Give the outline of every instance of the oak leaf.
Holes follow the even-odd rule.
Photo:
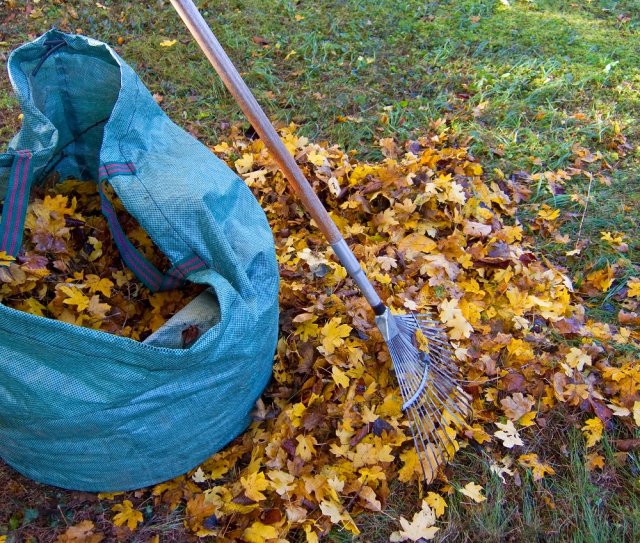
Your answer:
[[[495,422],[496,426],[501,429],[493,434],[494,436],[501,440],[504,446],[508,448],[512,448],[515,446],[520,446],[524,445],[524,444],[520,437],[516,428],[511,420],[509,420],[505,423]]]
[[[500,403],[506,416],[511,420],[517,422],[522,417],[529,412],[535,403],[533,399],[530,395],[524,396],[520,391],[512,395],[501,400]]]

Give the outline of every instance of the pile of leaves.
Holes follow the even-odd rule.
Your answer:
[[[599,442],[606,426],[640,427],[640,371],[638,367],[640,278],[622,277],[616,265],[585,271],[578,287],[563,270],[531,250],[525,231],[560,238],[558,213],[546,206],[529,213],[526,225],[519,218],[534,185],[549,181],[549,191],[577,176],[590,176],[589,166],[600,159],[577,147],[573,169],[535,178],[521,172],[508,176],[497,170],[488,175],[465,147],[449,144],[446,123],[434,123],[429,135],[401,146],[391,139],[380,140],[381,162],[362,164],[336,146],[309,142],[291,126],[281,130],[282,138],[321,197],[386,304],[400,311],[430,312],[442,322],[453,345],[473,407],[469,427],[453,439],[453,447],[483,446],[492,460],[492,470],[503,478],[531,472],[535,481],[555,474],[551,463],[528,450],[527,443],[544,430],[547,414],[559,405],[582,414],[588,448]],[[384,510],[392,481],[417,486],[423,475],[410,435],[388,353],[368,307],[327,244],[291,193],[263,143],[237,128],[228,141],[212,148],[244,178],[269,216],[275,238],[281,275],[281,331],[276,353],[273,380],[256,407],[253,425],[240,437],[189,474],[135,493],[99,495],[110,507],[119,540],[145,526],[141,503],[183,512],[185,528],[196,536],[214,536],[216,541],[304,541],[314,543],[337,526],[357,535],[357,513]],[[64,217],[86,223],[84,240],[64,233],[67,268],[75,274],[47,287],[23,262],[4,264],[4,273],[21,273],[21,284],[5,281],[5,302],[20,293],[17,307],[30,311],[46,306],[49,315],[124,333],[126,325],[118,319],[131,277],[125,269],[113,269],[113,247],[106,244],[98,218],[79,205],[85,185],[74,182],[56,185],[57,196],[43,199],[39,208],[58,220],[54,233],[70,227]],[[476,503],[485,500],[482,486],[475,480],[462,487],[450,484],[447,470],[441,466],[413,519],[400,518],[391,542],[434,538],[449,493],[460,492]],[[607,291],[615,281],[623,309],[617,325],[588,320],[582,296]],[[60,535],[58,542],[102,541],[104,528],[87,519]],[[126,332],[137,338],[154,327],[155,295],[144,295],[150,307],[139,310],[137,325]],[[95,314],[90,305],[93,296],[109,296],[96,286],[109,277],[114,277],[109,305],[117,310]],[[83,275],[73,267],[74,254],[83,253],[88,260],[108,259]],[[89,299],[82,312],[69,288]],[[602,468],[603,456],[591,454],[590,469]],[[32,253],[42,258],[31,222]]]
[[[54,174],[44,184],[33,191],[27,210],[23,245],[17,259],[0,251],[0,301],[10,307],[34,314],[139,340],[143,339],[162,325],[171,316],[190,301],[200,288],[194,285],[178,290],[156,293],[150,292],[123,264],[106,221],[100,210],[100,198],[97,184],[92,181],[67,180],[59,183]],[[169,269],[169,262],[156,248],[148,235],[124,208],[118,198],[107,188],[121,225],[134,245],[152,263],[159,269]]]

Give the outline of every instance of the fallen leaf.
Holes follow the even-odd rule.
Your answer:
[[[524,445],[524,444],[520,437],[516,428],[511,420],[509,420],[504,424],[497,422],[495,424],[500,430],[494,433],[494,436],[501,440],[504,446],[508,448],[512,448],[515,446],[520,446]]]
[[[112,507],[112,510],[117,512],[113,519],[114,525],[119,526],[126,524],[131,531],[134,531],[139,523],[143,521],[143,516],[141,512],[134,509],[133,504],[130,500],[124,500],[122,504],[117,504]]]
[[[459,489],[459,492],[472,499],[477,503],[482,503],[480,502],[486,501],[486,497],[482,495],[483,487],[473,482],[469,482],[465,487]]]
[[[429,506],[426,500],[423,500],[421,510],[415,513],[411,521],[406,520],[403,516],[398,519],[402,530],[393,532],[390,536],[389,541],[394,542],[410,541],[417,542],[421,540],[432,540],[440,528],[434,526],[436,520],[436,516]]]

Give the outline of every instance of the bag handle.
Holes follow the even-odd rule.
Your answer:
[[[136,249],[127,237],[118,220],[116,212],[109,199],[104,192],[102,182],[98,185],[101,201],[101,208],[112,234],[115,243],[125,264],[147,288],[154,292],[175,289],[185,280],[187,275],[206,267],[206,263],[196,255],[189,255],[181,260],[164,274],[157,269],[141,252]]]
[[[0,168],[10,168],[9,177],[0,222],[0,250],[11,256],[17,256],[22,244],[24,227],[31,186],[33,182],[32,153],[27,150],[19,150],[12,154],[0,154]],[[166,274],[162,273],[131,244],[118,221],[115,210],[99,184],[99,190],[102,210],[124,263],[137,277],[146,286],[153,292],[177,288],[184,280],[188,274],[206,267],[206,263],[194,254],[186,257],[171,268]]]
[[[13,160],[10,170],[7,188],[0,223],[0,251],[4,251],[7,255],[16,256],[20,249],[22,242],[24,224],[31,185],[33,181],[33,172],[31,166],[32,153],[27,150],[17,150],[13,156]]]

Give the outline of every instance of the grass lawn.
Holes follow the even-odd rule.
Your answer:
[[[362,160],[382,160],[378,139],[388,137],[403,141],[425,134],[433,123],[442,122],[454,142],[467,147],[483,166],[487,183],[514,176],[526,177],[531,194],[514,217],[531,237],[534,252],[563,268],[579,290],[588,274],[616,264],[616,277],[608,291],[584,293],[588,317],[616,324],[628,277],[640,275],[640,61],[640,0],[561,1],[557,0],[450,0],[446,1],[388,0],[298,0],[200,0],[199,7],[270,117],[279,123],[295,122],[311,141],[337,143]],[[446,472],[453,485],[463,486],[472,478],[483,478],[487,500],[477,507],[456,492],[451,498],[436,541],[548,541],[599,542],[640,541],[640,455],[632,449],[623,461],[615,442],[628,434],[612,425],[599,448],[605,459],[605,469],[587,471],[581,414],[566,409],[550,416],[531,450],[551,461],[556,474],[535,482],[532,476],[502,479],[490,470],[490,460],[480,445],[460,451]],[[209,145],[229,137],[231,126],[245,120],[167,2],[61,1],[23,2],[0,1],[0,60],[5,61],[9,51],[54,25],[111,43],[135,69],[171,118]],[[358,537],[334,528],[326,540],[386,542],[399,514],[411,517],[419,500],[417,489],[394,488],[384,514],[367,514],[355,519],[363,533]],[[19,107],[11,92],[7,76],[0,77],[0,143],[4,146],[19,127]],[[26,518],[19,504],[0,505],[0,536],[12,528],[12,518]],[[535,219],[543,205],[561,211],[555,231],[539,229]],[[178,39],[172,48],[158,45],[165,39]],[[640,361],[640,352],[631,344],[626,348]],[[569,175],[576,166],[590,175]],[[7,471],[0,471],[0,482],[12,477]],[[623,239],[609,242],[603,232]]]

